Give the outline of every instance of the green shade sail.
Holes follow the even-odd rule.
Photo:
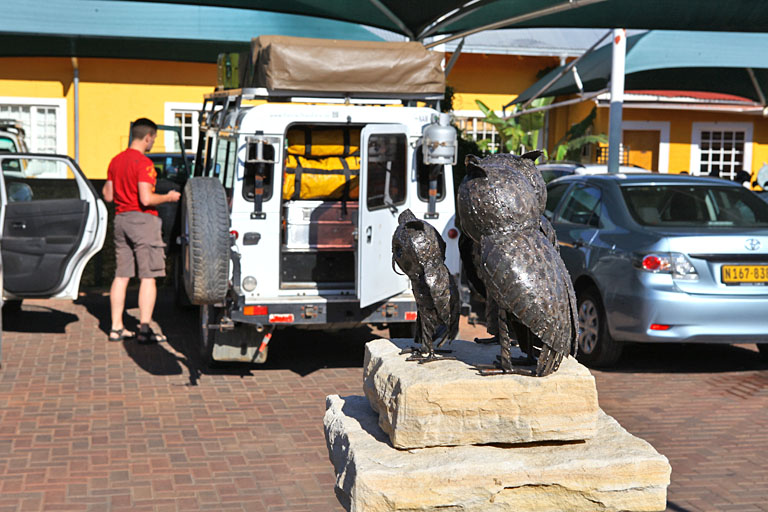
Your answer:
[[[735,95],[763,103],[768,88],[768,34],[715,32],[651,31],[627,38],[627,47],[625,69],[625,90],[670,90],[715,92]],[[608,44],[586,56],[575,65],[585,92],[594,92],[602,90],[609,86],[611,75],[611,59],[612,45]],[[559,96],[579,92],[573,74],[568,72],[539,96]],[[513,103],[522,103],[534,96],[564,68],[560,67],[550,72],[516,98]],[[750,69],[755,80],[750,75]]]
[[[193,5],[205,5],[309,15],[358,23],[390,30],[418,40],[430,35],[451,34],[477,29],[512,18],[506,27],[536,27],[627,28],[650,29],[768,32],[768,2],[757,0],[572,0],[420,0],[416,2],[408,0],[162,0],[166,2]],[[116,2],[119,0],[92,0],[96,2]],[[144,0],[148,2],[157,2],[161,0]]]

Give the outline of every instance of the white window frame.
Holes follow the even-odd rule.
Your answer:
[[[622,121],[622,132],[627,131],[660,131],[658,169],[655,170],[661,173],[669,173],[670,132],[670,121]]]
[[[175,113],[180,112],[193,112],[197,115],[203,107],[203,103],[181,102],[165,102],[164,107],[164,125],[174,126],[175,120]],[[195,121],[192,125],[192,149],[184,151],[189,151],[194,155],[196,152],[199,139],[199,124]],[[175,139],[173,133],[166,131],[164,134],[164,142],[166,150],[170,152]]]
[[[700,175],[701,158],[701,152],[700,148],[701,140],[701,132],[706,131],[742,131],[745,133],[744,144],[744,165],[743,169],[751,174],[752,168],[752,152],[754,124],[749,122],[692,122],[691,143],[690,174],[695,175]]]
[[[55,108],[57,124],[56,131],[56,154],[67,155],[68,151],[67,128],[68,130],[67,105],[67,100],[62,98],[26,97],[10,97],[0,96],[0,104],[13,105],[18,105],[28,107],[36,107]],[[26,132],[25,139],[28,147],[33,151],[31,142],[34,134],[34,114],[32,114],[32,126],[25,128]]]

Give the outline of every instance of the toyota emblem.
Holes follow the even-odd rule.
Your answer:
[[[745,246],[747,250],[754,251],[758,250],[761,246],[761,245],[760,241],[754,238],[750,238],[745,241]]]

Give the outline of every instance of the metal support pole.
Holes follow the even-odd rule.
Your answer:
[[[611,76],[609,126],[609,146],[608,173],[617,173],[619,168],[622,136],[622,112],[624,91],[626,50],[626,31],[622,29],[614,29],[613,34],[612,69]]]
[[[74,103],[74,160],[79,164],[79,71],[78,60],[76,57],[72,57],[73,75]]]

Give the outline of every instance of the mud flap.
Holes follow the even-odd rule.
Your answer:
[[[265,327],[260,330],[256,326],[245,324],[236,324],[235,329],[215,332],[212,354],[212,360],[222,362],[232,362],[263,363],[267,361],[268,347],[274,327]]]

